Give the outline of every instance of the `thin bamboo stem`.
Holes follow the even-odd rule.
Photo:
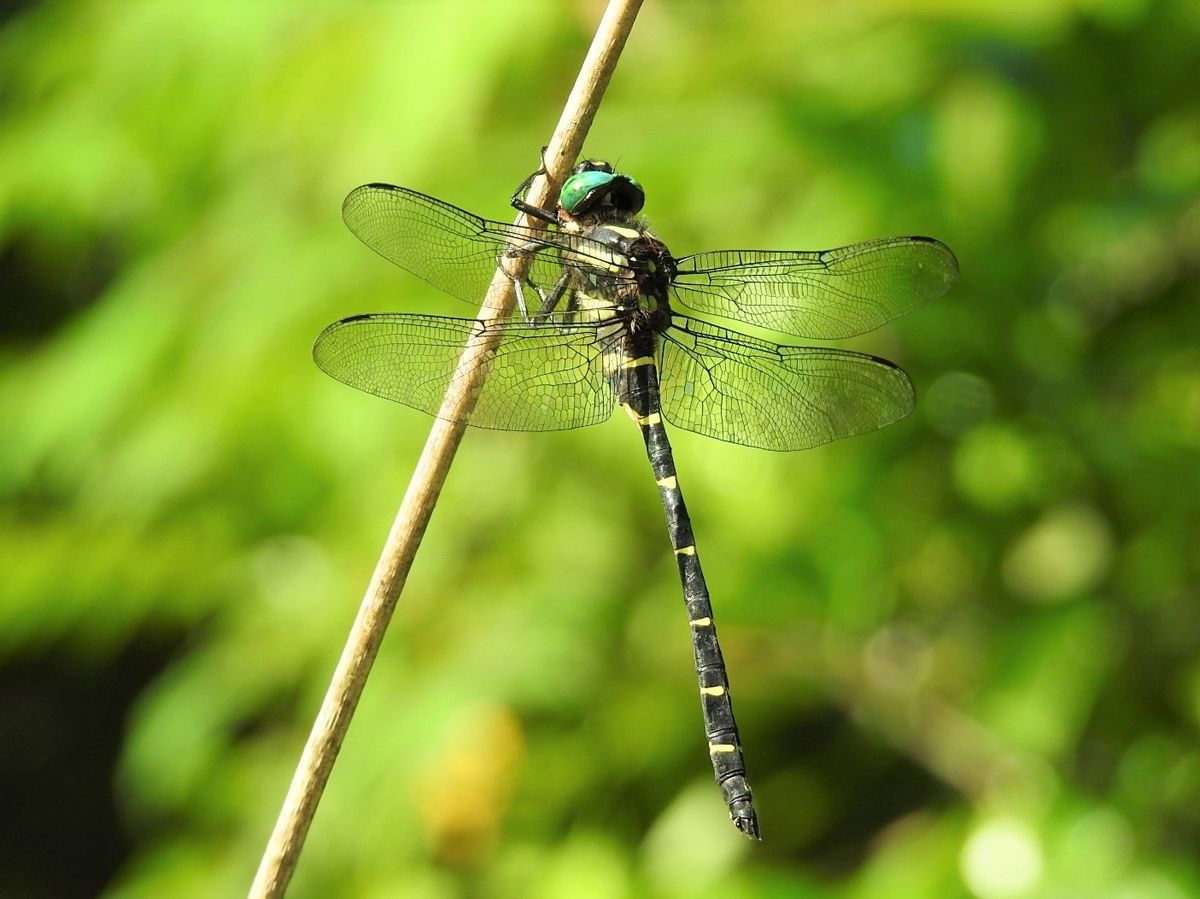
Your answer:
[[[458,366],[464,377],[453,379],[456,386],[447,394],[413,474],[299,762],[248,896],[254,899],[283,896],[292,877],[316,809],[455,454],[486,374],[485,356],[494,348],[494,337],[482,330],[468,344]],[[543,208],[549,204],[551,186],[561,184],[578,155],[641,4],[641,0],[610,0],[544,156],[547,175],[534,180],[527,200]],[[487,292],[480,315],[481,320],[507,316],[516,302],[511,276],[522,276],[520,257],[509,260],[509,273],[498,270]],[[541,226],[520,216],[517,222],[532,227]]]

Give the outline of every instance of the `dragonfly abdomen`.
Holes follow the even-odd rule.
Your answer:
[[[678,481],[673,455],[661,414],[656,363],[652,354],[657,339],[654,332],[626,335],[618,396],[619,402],[641,430],[654,477],[660,490],[669,536],[678,567],[691,634],[707,742],[715,776],[736,827],[751,838],[760,839],[759,823],[746,777],[740,738],[733,712],[725,666],[713,617],[713,610],[695,542],[691,520]]]

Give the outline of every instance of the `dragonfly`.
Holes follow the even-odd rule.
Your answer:
[[[749,838],[762,839],[708,589],[664,423],[723,441],[775,451],[801,450],[881,428],[906,416],[915,405],[913,386],[902,368],[877,356],[840,349],[779,343],[745,332],[744,327],[803,339],[836,340],[866,333],[944,294],[958,275],[957,259],[949,248],[933,238],[912,236],[874,240],[823,251],[719,250],[674,257],[641,216],[646,194],[640,182],[600,160],[583,160],[565,178],[552,210],[525,201],[530,175],[510,200],[533,224],[510,224],[487,219],[412,189],[378,182],[358,187],[345,198],[342,213],[348,228],[373,251],[449,295],[478,306],[499,265],[512,274],[518,309],[508,317],[477,319],[401,313],[360,314],[332,323],[318,335],[313,351],[317,366],[345,384],[436,416],[448,391],[486,374],[467,423],[486,429],[541,431],[578,428],[603,422],[619,405],[640,430],[660,497],[684,595],[710,761],[734,826]],[[493,341],[491,351],[464,363],[463,346],[482,335]]]

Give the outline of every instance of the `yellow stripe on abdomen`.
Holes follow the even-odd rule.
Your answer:
[[[638,415],[631,405],[622,403],[622,407],[633,420],[637,424],[642,427],[656,425],[661,422],[661,416],[658,412],[654,412],[645,417]]]

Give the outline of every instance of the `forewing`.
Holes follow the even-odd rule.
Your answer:
[[[910,312],[944,293],[958,276],[957,260],[951,250],[939,241],[924,237],[900,237],[871,241],[826,251],[781,251],[729,250],[700,253],[677,260],[679,271],[674,283],[679,301],[690,310],[791,335],[819,339],[839,339],[865,333]]]
[[[601,265],[610,269],[620,266],[609,250],[594,241],[553,230],[527,228],[483,218],[435,198],[401,187],[385,184],[368,184],[354,189],[343,202],[343,219],[350,230],[365,244],[390,261],[450,295],[479,306],[503,256],[524,255],[531,259],[527,277],[531,283],[549,292],[567,268]],[[531,309],[538,307],[538,297],[525,297]]]
[[[333,323],[318,336],[313,349],[314,360],[323,371],[348,385],[436,416],[448,389],[457,381],[470,377],[474,371],[458,368],[464,347],[473,333],[499,333],[499,340],[487,366],[487,376],[469,424],[484,428],[537,431],[575,428],[598,423],[610,417],[615,400],[604,370],[603,339],[594,326],[573,325],[553,316],[537,323],[506,320],[488,322],[424,315],[376,314],[355,316]]]
[[[664,334],[661,345],[660,382],[662,413],[671,424],[703,435],[738,444],[780,451],[798,450],[881,428],[907,415],[914,406],[914,392],[905,371],[886,360],[864,354],[835,349],[785,346],[765,342],[677,314],[672,327]]]

